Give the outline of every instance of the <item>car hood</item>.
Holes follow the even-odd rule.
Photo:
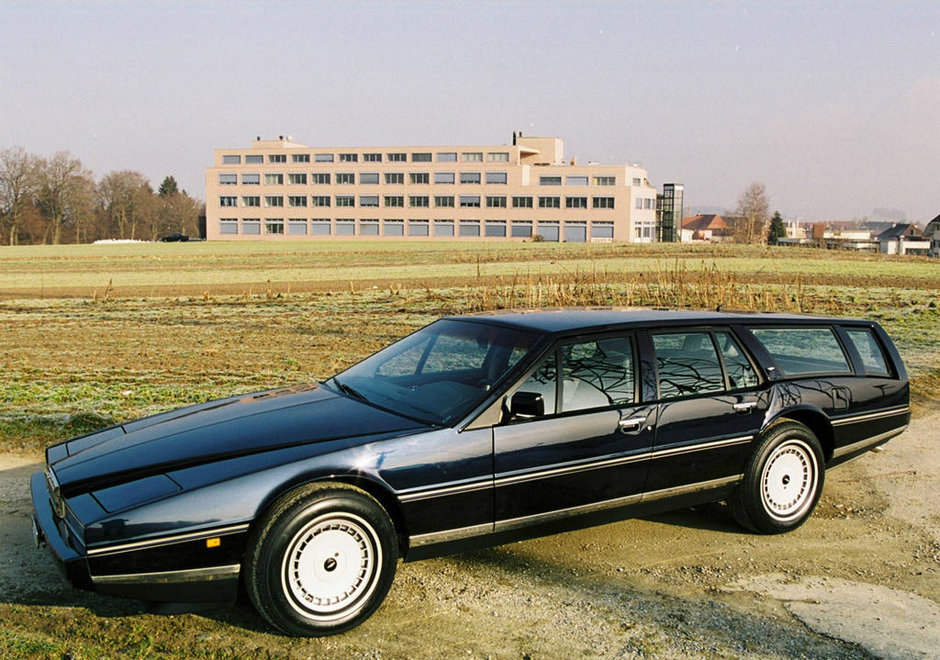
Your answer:
[[[353,437],[394,435],[425,428],[421,423],[377,408],[318,385],[305,385],[219,400],[137,420],[74,439],[49,448],[47,457],[61,492],[65,496],[178,468],[275,449]]]

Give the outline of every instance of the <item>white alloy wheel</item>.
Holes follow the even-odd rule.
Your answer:
[[[777,446],[768,457],[763,467],[760,482],[762,504],[768,515],[782,523],[800,517],[812,503],[817,490],[818,470],[815,452],[806,444],[798,440],[790,440]]]

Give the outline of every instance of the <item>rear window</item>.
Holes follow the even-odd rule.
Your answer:
[[[783,374],[788,376],[810,374],[839,373],[851,373],[849,363],[833,330],[827,327],[818,328],[751,328],[751,332],[765,347]]]
[[[846,328],[845,332],[860,355],[867,375],[889,375],[889,370],[887,364],[879,344],[872,331],[867,328]]]

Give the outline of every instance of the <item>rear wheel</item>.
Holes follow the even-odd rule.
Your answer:
[[[360,490],[341,484],[314,484],[290,493],[267,512],[252,536],[245,564],[246,587],[253,604],[269,623],[289,634],[304,636],[317,636],[338,633],[360,624],[378,608],[390,588],[397,564],[398,552],[394,527],[384,510],[372,497]]]
[[[821,494],[824,480],[824,457],[818,440],[809,428],[795,421],[783,420],[772,425],[767,429],[748,463],[743,480],[732,493],[729,503],[733,517],[742,526],[763,533],[782,533],[798,527],[810,516]]]

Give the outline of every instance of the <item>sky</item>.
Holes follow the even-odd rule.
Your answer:
[[[440,2],[175,2],[53,2],[0,0],[0,149],[18,146],[43,157],[67,149],[99,178],[113,170],[138,170],[156,186],[170,174],[193,196],[205,199],[205,172],[218,148],[248,148],[254,138],[285,135],[310,146],[469,145],[509,143],[513,131],[563,138],[566,158],[610,164],[641,163],[658,189],[666,182],[684,183],[691,208],[732,208],[752,181],[765,184],[772,209],[803,220],[843,220],[883,214],[923,224],[940,213],[940,2],[627,2],[484,1]]]

